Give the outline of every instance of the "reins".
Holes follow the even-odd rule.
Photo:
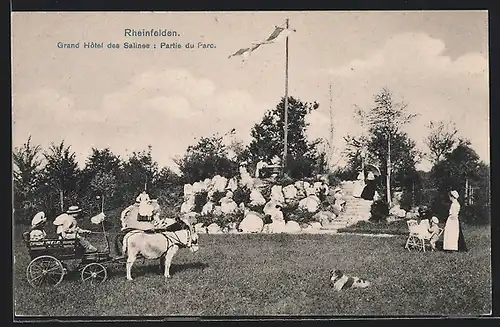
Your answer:
[[[179,244],[184,246],[186,248],[189,243],[189,239],[192,237],[191,232],[189,228],[187,229],[182,229],[180,230],[185,230],[187,233],[187,243],[183,243],[180,239],[179,234],[178,236],[177,231],[169,231],[161,232],[162,235],[168,239],[171,239]],[[171,233],[176,236],[174,237],[171,235],[170,235],[166,233]]]

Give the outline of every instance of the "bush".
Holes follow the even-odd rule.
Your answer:
[[[281,211],[282,211],[285,217],[289,215],[298,210],[298,207],[299,201],[295,200],[291,200],[291,201],[285,203],[283,206]]]
[[[287,219],[284,220],[289,221],[294,221],[300,224],[314,222],[315,220],[313,218],[315,214],[303,209],[298,209],[292,212],[291,212]]]
[[[284,174],[277,177],[274,183],[275,185],[279,185],[284,187],[294,183],[294,179],[292,179],[288,174]]]
[[[247,188],[249,187],[243,186],[245,187],[240,187],[233,192],[233,199],[238,205],[243,202],[244,203],[246,204],[250,202],[250,198],[251,190]]]
[[[269,185],[265,185],[261,190],[261,193],[265,200],[267,201],[271,200],[270,199],[272,184],[267,184]]]
[[[230,225],[228,224],[235,223],[237,227],[242,220],[243,220],[244,216],[244,212],[241,210],[237,210],[231,214],[222,214],[218,215],[212,214],[203,215],[198,217],[198,223],[202,223],[202,227],[208,227],[210,224],[215,223],[222,229],[226,228]]]
[[[215,205],[218,205],[220,200],[224,197],[225,197],[226,193],[227,192],[221,192],[217,191],[216,193],[215,191],[212,197],[212,200]]]
[[[338,186],[341,184],[342,180],[339,175],[340,174],[333,172],[335,173],[329,173],[327,177],[328,177],[328,184],[330,188]]]
[[[306,157],[302,157],[297,159],[293,158],[288,159],[285,171],[292,179],[299,180],[305,177],[313,175],[315,170],[316,161],[311,158]]]
[[[198,216],[197,222],[202,224],[202,227],[206,227],[208,226],[215,221],[215,217],[214,215],[210,213],[211,214],[202,215]]]
[[[208,193],[207,191],[202,191],[202,192],[195,194],[195,202],[193,211],[199,213],[201,213],[202,210],[204,205],[207,203],[207,199]]]
[[[264,206],[266,205],[247,205],[248,208],[253,211],[258,212],[263,212]]]
[[[376,222],[385,221],[386,218],[389,214],[389,208],[387,202],[383,200],[377,200],[379,201],[374,201],[371,207],[370,213],[371,213],[370,221]]]
[[[490,223],[490,207],[486,205],[475,204],[462,207],[459,219],[464,222],[468,224],[475,225],[486,225]]]

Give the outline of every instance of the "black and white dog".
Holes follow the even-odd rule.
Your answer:
[[[339,291],[351,288],[368,288],[371,284],[370,282],[364,279],[357,277],[349,277],[345,275],[341,270],[332,270],[330,274],[330,281],[331,285],[335,290]]]

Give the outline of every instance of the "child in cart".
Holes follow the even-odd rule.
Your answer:
[[[29,239],[31,242],[36,241],[41,241],[47,237],[46,233],[44,229],[44,228],[46,221],[45,213],[43,212],[38,212],[34,217],[32,220],[31,225],[31,229],[29,235]]]
[[[77,219],[81,210],[78,206],[70,206],[67,212],[57,217],[54,221],[54,223],[57,227],[57,233],[60,238],[65,239],[73,239],[77,238],[79,242],[85,249],[87,253],[97,252],[97,248],[90,243],[82,234],[87,233],[91,233],[91,231],[78,227]]]

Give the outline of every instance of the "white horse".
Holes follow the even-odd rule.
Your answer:
[[[149,233],[141,230],[134,230],[127,233],[123,240],[122,253],[127,255],[126,270],[126,276],[128,280],[132,280],[131,271],[133,265],[136,260],[138,255],[142,255],[146,259],[164,259],[164,277],[170,278],[170,266],[173,258],[179,248],[189,248],[193,253],[199,250],[198,240],[198,236],[196,232],[191,232],[188,226],[180,221],[170,226],[166,229],[160,232]]]

